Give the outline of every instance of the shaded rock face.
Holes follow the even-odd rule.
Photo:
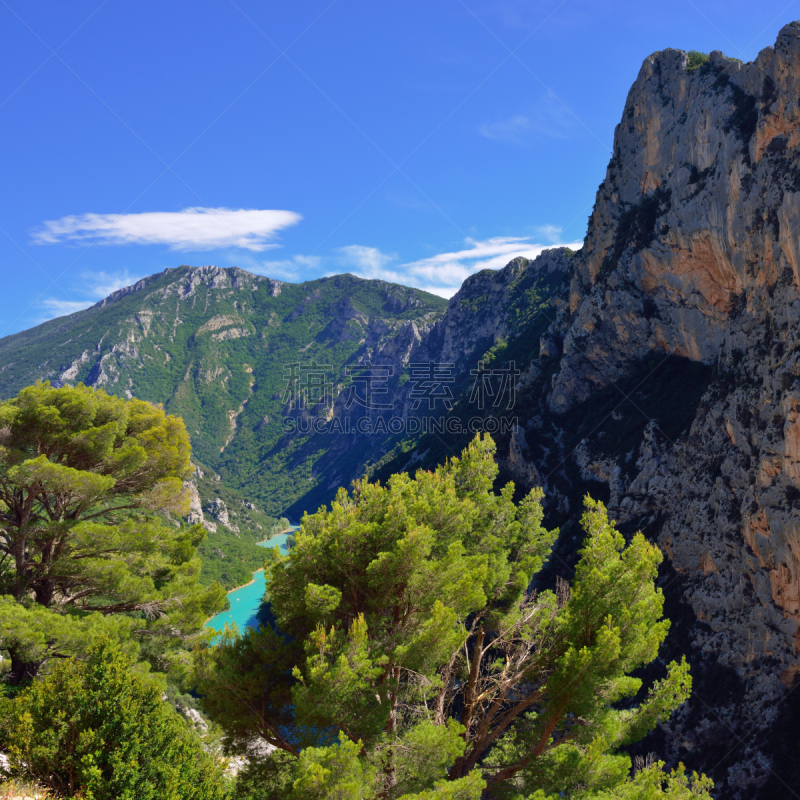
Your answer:
[[[412,348],[412,358],[463,363],[508,338],[510,352],[528,354],[518,381],[519,428],[497,444],[502,473],[524,487],[544,485],[550,522],[563,530],[548,570],[557,573],[574,558],[581,537],[577,524],[583,492],[602,497],[625,533],[642,528],[666,553],[662,583],[674,628],[663,654],[665,661],[687,655],[694,673],[694,698],[643,745],[663,758],[711,773],[723,798],[778,797],[798,756],[784,740],[793,690],[800,672],[800,111],[800,23],[793,23],[750,65],[715,54],[691,73],[683,51],[665,50],[646,59],[628,96],[605,179],[600,187],[583,249],[577,254],[553,249],[532,262],[519,258],[500,271],[474,274],[451,300],[446,313]],[[553,283],[544,327],[518,322],[527,302],[524,282],[559,276],[569,287]],[[429,437],[386,471],[429,466],[435,442]]]
[[[470,376],[483,354],[497,342],[516,335],[528,313],[526,290],[544,283],[565,289],[574,253],[566,248],[553,248],[534,259],[517,258],[500,271],[485,270],[469,277],[442,314],[421,316],[415,319],[373,320],[369,325],[346,298],[331,309],[330,335],[340,342],[358,335],[361,348],[349,367],[357,372],[358,366],[379,365],[386,375],[371,407],[358,405],[364,386],[343,387],[329,408],[293,410],[298,429],[311,431],[314,423],[324,416],[330,432],[310,434],[308,448],[326,454],[314,469],[312,480],[325,475],[319,491],[302,497],[302,507],[290,506],[284,510],[290,518],[302,516],[302,511],[330,501],[338,487],[345,486],[390,457],[394,447],[403,451],[412,438],[405,433],[428,412],[437,419],[459,398],[469,394]],[[448,403],[418,399],[427,366],[439,365],[449,381],[443,384]],[[400,306],[396,286],[386,285],[385,307],[407,313],[419,306],[419,297],[408,293]],[[531,463],[523,460],[521,449],[507,460],[509,470],[518,470],[526,484],[538,473]],[[460,445],[450,442],[449,455],[457,453]],[[339,435],[335,432],[358,431],[358,435]],[[520,448],[525,448],[524,436],[520,434]],[[401,433],[390,425],[400,422]],[[371,423],[365,429],[358,426],[363,422]]]
[[[658,541],[670,560],[667,595],[678,593],[688,615],[673,652],[686,652],[695,668],[695,698],[666,729],[665,753],[712,772],[722,797],[753,797],[773,779],[776,719],[800,668],[800,286],[800,23],[792,23],[749,65],[714,52],[706,64],[688,73],[686,53],[667,49],[646,59],[628,96],[605,179],[598,192],[584,248],[575,260],[568,298],[561,301],[555,335],[562,339],[562,354],[545,402],[556,421],[607,387],[616,386],[644,357],[655,371],[662,357],[681,357],[709,365],[715,374],[687,433],[671,439],[654,419],[633,454],[606,456],[587,439],[569,455],[584,477],[606,484],[612,512],[626,529],[644,528]],[[722,691],[719,670],[726,670],[736,691]]]

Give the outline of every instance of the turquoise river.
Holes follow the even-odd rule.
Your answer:
[[[221,612],[207,621],[204,626],[220,631],[224,629],[225,624],[236,623],[240,631],[246,627],[258,627],[258,612],[266,587],[265,577],[263,569],[254,572],[252,582],[229,592],[227,596],[230,602],[230,610]],[[288,531],[274,536],[268,540],[258,544],[266,548],[279,547],[283,555],[288,552],[287,538],[300,526],[292,526]]]

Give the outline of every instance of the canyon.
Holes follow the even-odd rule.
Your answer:
[[[715,52],[695,63],[681,50],[665,49],[646,58],[628,95],[581,251],[553,248],[534,260],[516,259],[502,270],[475,273],[448,303],[422,291],[344,275],[293,286],[233,268],[183,266],[146,279],[88,309],[0,341],[0,377],[4,398],[37,379],[88,384],[158,402],[186,419],[198,464],[242,501],[294,519],[330,500],[336,488],[363,474],[382,480],[395,471],[430,467],[456,453],[471,436],[468,420],[512,417],[516,426],[496,436],[502,479],[545,488],[549,524],[561,528],[555,552],[539,580],[544,586],[571,572],[580,543],[579,517],[585,493],[603,498],[624,534],[642,529],[667,555],[660,579],[672,627],[663,661],[686,654],[694,674],[693,698],[640,747],[670,762],[681,761],[714,777],[720,797],[784,797],[786,774],[799,781],[796,722],[800,714],[800,500],[800,23],[792,23],[749,65]],[[514,401],[500,409],[475,405],[476,370],[514,367]],[[314,364],[331,402],[293,404],[291,365]],[[380,366],[383,409],[352,402],[353,374]],[[421,412],[415,365],[439,365],[437,402]],[[363,418],[404,420],[397,431],[343,434]],[[423,413],[460,423],[425,433],[404,424]],[[286,419],[326,422],[302,434],[286,429]],[[198,495],[198,508],[217,508],[212,485]]]

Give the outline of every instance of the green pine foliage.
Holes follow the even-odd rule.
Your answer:
[[[663,596],[654,584],[662,554],[639,533],[626,543],[600,503],[587,499],[583,521],[586,537],[572,584],[559,583],[555,591],[531,592],[528,587],[550,553],[557,533],[542,527],[541,490],[534,490],[516,504],[511,483],[495,494],[494,442],[478,436],[462,454],[433,471],[394,475],[385,486],[357,481],[351,493],[340,490],[332,506],[305,518],[288,557],[269,552],[267,593],[278,627],[228,632],[215,646],[196,652],[195,676],[207,713],[221,726],[229,753],[251,752],[255,740],[278,749],[266,759],[253,758],[243,778],[247,798],[480,798],[483,792],[507,799],[708,797],[709,780],[655,764],[634,773],[625,749],[667,718],[690,695],[691,679],[686,661],[668,665],[662,678],[646,688],[632,673],[655,659],[670,626],[662,616]]]
[[[103,633],[125,639],[159,670],[185,673],[191,639],[200,635],[203,621],[224,606],[225,592],[218,584],[202,587],[197,547],[206,535],[202,527],[179,525],[168,516],[188,513],[188,496],[182,482],[189,469],[190,442],[181,420],[146,402],[120,399],[84,386],[57,389],[40,382],[0,405],[0,596],[0,648],[12,661],[8,680],[14,684],[34,677],[51,659],[83,654],[90,643]]]
[[[11,777],[33,780],[59,797],[89,800],[222,800],[230,795],[221,765],[204,751],[201,741],[171,707],[162,701],[160,683],[134,667],[131,659],[109,640],[103,639],[90,647],[85,661],[69,659],[58,664],[44,679],[38,680],[12,700],[0,700],[0,747],[9,759]]]
[[[198,547],[198,553],[202,562],[199,580],[206,587],[218,583],[227,591],[246,584],[252,580],[252,573],[263,566],[264,549],[257,544],[253,537],[233,533],[218,525],[217,532],[208,535]]]
[[[695,50],[690,50],[688,53],[688,57],[686,71],[692,73],[709,61],[709,54],[700,52]]]

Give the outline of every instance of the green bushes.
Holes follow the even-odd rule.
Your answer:
[[[226,780],[220,766],[203,751],[201,741],[161,697],[161,688],[155,679],[134,669],[133,662],[106,639],[91,648],[86,662],[70,659],[61,663],[46,678],[36,681],[13,700],[0,700],[0,748],[8,755],[12,777],[33,780],[60,796],[100,800],[221,800],[227,796]]]
[[[708,62],[709,58],[709,54],[700,52],[695,50],[690,50],[688,53],[688,59],[686,68],[687,72],[692,73],[704,64]]]

